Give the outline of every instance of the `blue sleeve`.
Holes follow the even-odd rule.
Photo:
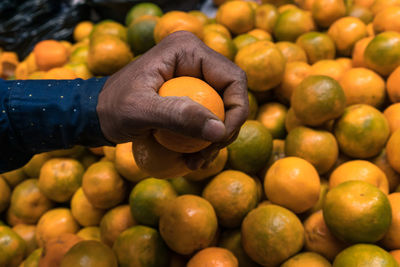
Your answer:
[[[33,155],[41,152],[71,147],[76,144],[88,146],[95,146],[112,145],[105,138],[102,133],[96,111],[98,96],[107,78],[93,78],[88,80],[77,79],[73,80],[43,80],[7,81],[0,79],[0,141],[1,145],[0,160],[0,173],[20,167],[26,163]]]

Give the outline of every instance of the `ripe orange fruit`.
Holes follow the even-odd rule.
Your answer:
[[[84,240],[92,240],[101,241],[101,239],[100,228],[97,226],[88,226],[90,227],[85,227],[75,234]]]
[[[261,41],[272,41],[272,37],[270,33],[264,30],[256,28],[248,32],[248,34],[256,38]]]
[[[289,209],[296,213],[301,213],[312,207],[318,200],[320,192],[320,181],[319,176],[315,168],[308,162],[303,159],[296,157],[288,157],[278,160],[268,169],[264,181],[264,188],[267,198],[273,203]],[[303,190],[298,190],[300,186]]]
[[[66,233],[70,233],[72,234],[76,233],[79,229],[79,225],[74,219],[70,210],[65,208],[57,208],[48,211],[40,218],[37,224],[36,233],[36,240],[39,247],[43,247],[45,244],[47,242],[53,238],[57,237],[62,234]]]
[[[365,50],[364,55],[364,59],[368,67],[369,68],[384,76],[389,76],[400,64],[400,33],[394,32],[383,32],[374,37],[369,43]]]
[[[262,4],[257,7],[255,13],[255,27],[266,31],[269,33],[272,33],[274,27],[279,14],[277,8],[272,4]]]
[[[215,266],[234,267],[238,266],[238,262],[237,258],[233,255],[231,251],[223,248],[214,247],[210,247],[199,251],[191,258],[187,264],[187,267],[206,267],[211,265]]]
[[[396,233],[399,231],[400,227],[400,193],[395,193],[388,195],[388,197],[392,211],[392,221],[390,226],[388,230],[382,240],[380,241],[383,246],[389,250],[398,249],[400,248],[400,239],[398,235]]]
[[[391,73],[387,80],[387,93],[391,102],[393,103],[400,102],[400,88],[399,84],[400,78],[400,66],[399,66]]]
[[[375,245],[371,244],[358,244],[350,247],[342,251],[335,259],[333,263],[333,267],[348,266],[363,266],[386,267],[397,267],[398,265],[395,259],[388,252],[381,248]]]
[[[393,250],[391,251],[390,252],[390,253],[397,262],[399,265],[400,263],[400,250]]]
[[[123,206],[118,206],[108,211],[103,217],[100,223],[100,229],[101,241],[107,245],[112,247],[115,241],[119,235],[127,229],[137,224],[136,223],[133,218],[131,212],[129,205],[121,205]]]
[[[91,226],[98,225],[105,212],[104,210],[96,208],[91,204],[85,195],[81,187],[74,193],[74,194],[71,200],[70,206],[71,208],[71,212],[74,217],[81,226]]]
[[[389,186],[387,178],[384,172],[379,168],[375,165],[367,161],[363,160],[353,160],[344,163],[340,165],[331,173],[329,180],[329,186],[331,189],[335,187],[344,182],[352,180],[358,180],[370,183],[380,189],[383,193],[388,194],[389,192]]]
[[[63,158],[54,158],[47,161],[42,167],[40,172],[39,181],[38,185],[41,191],[51,200],[62,203],[70,200],[75,191],[81,186],[84,169],[81,163],[75,159]]]
[[[129,27],[135,20],[143,16],[148,15],[160,17],[164,14],[163,13],[160,7],[153,3],[147,2],[143,3],[140,3],[133,6],[128,12],[125,19],[125,25]]]
[[[353,50],[352,57],[353,68],[354,67],[362,67],[366,68],[367,67],[367,63],[365,62],[364,55],[365,50],[369,43],[373,38],[374,37],[366,37],[362,39],[361,39],[355,43]]]
[[[117,259],[113,251],[107,246],[102,243],[97,241],[90,240],[88,241],[82,241],[74,245],[65,255],[62,259],[60,266],[61,267],[77,266],[78,267],[94,266],[101,267],[118,267]]]
[[[319,174],[325,174],[333,167],[338,157],[339,152],[338,145],[334,136],[330,132],[322,130],[316,130],[301,126],[294,129],[286,136],[285,145],[285,155],[288,156],[299,157],[304,159],[310,163],[315,167]]]
[[[76,78],[80,78],[85,80],[93,77],[93,75],[90,71],[86,63],[69,63],[65,65],[64,68],[72,70],[74,73]]]
[[[245,71],[247,75],[248,83],[249,88],[255,91],[266,91],[278,85],[281,81],[284,73],[285,65],[285,59],[280,51],[272,42],[266,41],[259,41],[243,47],[237,54],[235,58],[235,63]]]
[[[348,7],[347,15],[351,17],[355,17],[359,19],[366,24],[373,22],[374,16],[372,12],[369,8],[363,6],[357,5],[353,5],[350,7]],[[368,31],[368,25],[367,26],[367,33]]]
[[[233,60],[237,50],[234,43],[230,38],[223,34],[215,31],[210,31],[206,33],[205,33],[203,38],[203,42],[208,46],[217,52],[223,55],[228,58],[228,59]]]
[[[91,42],[96,38],[100,36],[102,37],[106,35],[111,36],[118,38],[124,42],[128,41],[127,40],[127,31],[125,27],[121,24],[112,20],[104,20],[94,25],[90,35]]]
[[[137,182],[143,179],[149,175],[140,170],[135,161],[132,150],[132,141],[127,143],[119,144],[116,145],[115,154],[115,168],[122,176],[128,180],[133,182]]]
[[[336,58],[335,61],[337,62],[341,65],[345,72],[349,70],[353,67],[352,60],[350,58],[344,57],[338,57],[340,58]]]
[[[343,242],[337,239],[331,232],[324,221],[322,209],[310,215],[304,222],[305,236],[305,250],[315,252],[325,257],[331,261],[335,258],[338,253],[344,249],[347,245]]]
[[[378,156],[370,160],[374,164],[384,172],[388,181],[389,185],[389,192],[394,192],[399,184],[400,184],[400,174],[395,171],[390,165],[388,161],[387,156],[386,149],[384,148]]]
[[[158,231],[152,228],[146,226],[138,225],[139,226],[134,226],[126,230],[119,235],[113,246],[113,250],[117,257],[119,266],[168,266],[169,256],[169,252]]]
[[[131,24],[128,28],[127,33],[127,41],[131,48],[134,54],[143,54],[155,45],[154,34],[154,30],[155,26],[159,19],[158,17],[150,15],[145,15],[137,19],[133,22]]]
[[[299,119],[307,125],[314,126],[320,125],[332,119],[339,117],[343,112],[345,108],[346,100],[343,90],[337,81],[327,76],[314,75],[306,78],[296,87],[292,94],[291,101],[291,106]]]
[[[299,61],[307,63],[307,56],[305,51],[303,48],[296,44],[291,42],[287,42],[283,41],[284,42],[278,42],[274,45],[280,50],[286,60],[287,63]]]
[[[227,148],[222,148],[219,152],[216,158],[211,162],[207,168],[194,171],[186,175],[185,174],[185,178],[191,181],[202,181],[219,173],[223,170],[228,159],[228,152]]]
[[[376,15],[373,20],[373,27],[376,34],[387,31],[393,31],[400,32],[400,6],[391,6],[384,8],[376,14]]]
[[[73,37],[76,42],[79,42],[83,40],[84,38],[89,37],[92,31],[93,27],[93,23],[90,21],[82,21],[75,26],[73,33]]]
[[[285,126],[286,130],[288,133],[292,131],[294,129],[300,126],[304,126],[304,124],[296,115],[293,109],[294,108],[289,108],[286,118],[285,122]]]
[[[39,260],[42,253],[43,248],[39,248],[34,251],[35,252],[30,253],[23,263],[21,263],[20,267],[34,267],[38,266]]]
[[[224,121],[225,115],[224,104],[221,98],[215,90],[205,82],[199,79],[191,77],[184,76],[169,80],[162,85],[158,92],[160,96],[165,97],[173,96],[188,97],[192,100],[202,105],[213,113],[222,121]],[[171,130],[157,130],[154,134],[155,139],[163,146],[170,150],[182,153],[191,153],[199,151],[210,145],[210,142],[172,132]]]
[[[77,76],[73,70],[69,68],[65,67],[56,67],[58,68],[53,68],[43,74],[43,79],[53,79],[57,80],[62,79],[60,80],[67,79],[76,79],[77,77]]]
[[[203,39],[203,26],[201,22],[195,17],[187,13],[180,11],[170,11],[161,17],[158,21],[154,29],[154,39],[157,44],[164,38],[170,34],[174,32],[183,30],[191,32],[197,36],[198,38]]]
[[[191,195],[184,195],[176,198],[169,202],[161,215],[159,224],[160,234],[170,249],[180,254],[189,255],[195,251],[209,246],[214,239],[217,229],[217,218],[214,210],[211,204],[206,200],[197,196]]]
[[[396,103],[389,106],[385,109],[383,113],[388,122],[391,134],[392,134],[398,129],[400,129],[400,103]]]
[[[216,15],[216,21],[221,24],[225,26],[234,34],[240,34],[248,32],[254,28],[254,22],[255,12],[252,7],[248,2],[242,1],[229,1],[220,6]]]
[[[125,182],[118,173],[113,163],[109,162],[97,162],[89,167],[84,174],[82,180],[82,188],[85,195],[91,204],[95,207],[101,209],[108,209],[113,207],[119,204],[123,200],[125,196],[126,186]]]
[[[310,75],[322,75],[330,77],[337,81],[338,81],[345,72],[346,71],[342,64],[335,60],[320,60],[312,65],[310,71]]]
[[[400,143],[400,130],[396,130],[390,137],[386,145],[386,149],[387,157],[389,163],[391,167],[399,173],[400,173],[400,156],[398,152],[399,151]]]
[[[344,241],[351,243],[372,243],[381,239],[389,228],[392,219],[390,203],[386,195],[378,188],[366,182],[360,181],[347,181],[333,188],[327,193],[323,209],[323,214],[326,224],[335,236]]]
[[[2,212],[7,209],[10,203],[11,197],[11,191],[9,186],[5,180],[1,175],[0,177],[0,212]]]
[[[277,102],[271,102],[263,105],[259,108],[257,119],[260,122],[268,129],[274,139],[280,139],[284,138],[285,134],[285,122],[287,111],[287,107]]]
[[[66,63],[68,59],[68,52],[64,45],[59,42],[55,40],[44,40],[36,44],[33,50],[35,56],[35,60],[39,70],[47,71],[53,68],[60,67]]]
[[[304,33],[309,32],[315,30],[315,25],[310,13],[300,9],[296,8],[292,9],[289,9],[280,14],[279,14],[273,31],[274,35],[278,41],[289,41],[294,42],[298,37]]]
[[[200,196],[202,192],[204,187],[204,183],[202,181],[196,182],[198,181],[192,181],[184,177],[175,177],[177,178],[169,179],[169,182],[178,195],[183,195],[187,194],[196,195]]]
[[[307,55],[308,63],[313,64],[318,61],[326,59],[335,59],[336,50],[334,40],[328,35],[324,33],[316,32],[309,32],[301,35],[296,39],[296,44],[303,48]]]
[[[381,107],[385,100],[386,94],[385,83],[381,76],[370,70],[365,68],[352,68],[344,73],[339,80],[339,82],[343,89],[346,96],[346,101],[347,105],[360,104],[367,104],[373,106],[377,108]]]
[[[217,32],[224,35],[226,37],[230,39],[231,39],[231,34],[227,28],[221,24],[215,23],[211,24],[204,25],[203,32],[205,36],[208,32],[213,31]]]
[[[304,228],[297,216],[289,210],[279,206],[271,204],[257,207],[250,212],[243,221],[241,229],[242,233],[242,244],[245,251],[250,257],[254,261],[264,266],[277,266],[300,251],[304,243]]]
[[[24,240],[26,247],[26,255],[32,254],[31,253],[35,250],[36,250],[38,246],[37,245],[35,236],[36,232],[36,226],[34,225],[20,224],[18,224],[11,229],[16,233]]]
[[[334,133],[338,142],[340,150],[346,155],[355,158],[363,159],[375,156],[379,154],[385,145],[390,133],[388,122],[382,113],[378,110],[371,106],[363,104],[356,104],[358,105],[353,105],[346,108],[343,114],[336,122],[334,128]]]
[[[225,227],[234,228],[240,226],[241,222],[248,212],[256,207],[258,200],[258,194],[255,180],[241,171],[228,170],[222,172],[213,178],[206,186],[203,191],[202,196],[211,203],[217,215],[219,224]]]
[[[233,42],[237,50],[239,50],[243,48],[245,46],[255,42],[259,41],[259,39],[247,33],[236,36],[233,40]]]
[[[294,61],[296,62],[288,62],[286,65],[284,75],[281,83],[275,90],[276,95],[281,98],[284,103],[289,103],[293,92],[298,85],[308,76],[311,68],[311,66],[305,62]]]
[[[309,266],[328,267],[332,266],[330,262],[322,256],[316,253],[312,252],[304,252],[296,255],[284,262],[281,266],[282,267],[288,267]]]
[[[0,242],[1,252],[0,263],[2,266],[13,267],[17,267],[23,260],[25,256],[26,246],[24,240],[16,233],[12,229],[7,226],[0,226]]]
[[[333,23],[340,18],[346,15],[346,8],[345,4],[343,0],[313,0],[311,8],[312,16],[316,23],[318,25],[323,28],[327,28]]]
[[[201,22],[203,26],[209,23],[209,19],[207,15],[201,11],[199,10],[192,10],[187,13],[195,17]]]
[[[168,181],[154,178],[148,178],[136,184],[130,194],[129,198],[129,202],[133,218],[138,224],[152,226],[157,227],[159,220],[160,216],[166,205],[173,199],[177,197],[177,194],[172,186]]]

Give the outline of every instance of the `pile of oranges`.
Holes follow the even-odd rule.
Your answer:
[[[0,266],[15,267],[47,266],[196,267],[204,266],[243,267],[263,266],[372,267],[395,267],[400,265],[400,102],[400,0],[264,0],[260,3],[239,0],[223,1],[213,1],[219,6],[215,18],[209,18],[200,11],[172,11],[164,14],[158,6],[150,3],[137,4],[127,13],[125,25],[109,20],[94,23],[87,21],[80,23],[75,27],[73,44],[66,41],[47,40],[39,42],[21,63],[13,52],[0,51],[0,74],[3,79],[85,79],[112,74],[140,56],[171,33],[181,30],[191,31],[211,48],[233,61],[246,72],[248,80],[250,112],[235,141],[220,151],[215,160],[205,169],[190,172],[182,159],[182,153],[192,153],[208,146],[207,142],[160,130],[148,138],[110,147],[88,148],[77,146],[70,149],[37,154],[24,167],[0,175]],[[223,103],[218,93],[205,82],[191,77],[180,77],[166,82],[158,93],[163,96],[187,96],[198,101],[224,121]]]

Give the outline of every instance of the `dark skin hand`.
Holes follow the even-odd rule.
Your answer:
[[[110,77],[105,84],[98,98],[97,112],[103,134],[110,141],[114,143],[130,142],[135,138],[152,134],[153,129],[166,129],[197,138],[212,141],[211,145],[203,150],[192,154],[185,154],[185,159],[189,168],[194,170],[208,165],[216,156],[219,150],[232,142],[236,137],[248,114],[247,82],[245,73],[237,66],[225,57],[211,49],[194,35],[188,32],[181,31],[169,35],[161,42],[136,60]],[[166,80],[180,76],[190,76],[204,80],[220,94],[224,102],[225,110],[225,122],[221,121],[210,111],[187,97],[162,97],[157,94],[158,90]]]

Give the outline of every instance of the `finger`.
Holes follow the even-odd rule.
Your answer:
[[[215,143],[213,144],[212,144],[206,148],[198,152],[189,154],[184,154],[184,159],[188,167],[193,170],[196,170],[200,168],[205,168],[215,159],[218,154],[218,153],[221,148],[219,144]]]
[[[211,111],[187,97],[161,97],[157,95],[152,98],[150,105],[148,114],[145,118],[151,127],[157,129],[165,129],[185,135],[206,140],[212,142],[219,142],[226,137],[226,129],[224,123],[215,115]]]

